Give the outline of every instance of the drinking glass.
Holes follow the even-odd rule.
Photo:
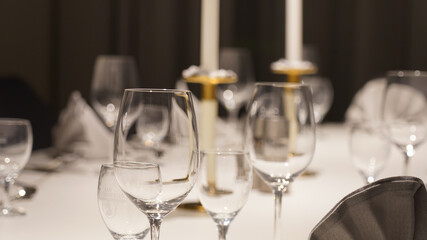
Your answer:
[[[137,207],[147,215],[150,223],[152,240],[158,239],[162,219],[177,207],[189,193],[194,186],[199,166],[199,148],[196,121],[191,92],[183,90],[151,89],[125,89],[116,128],[114,147],[114,163],[128,162],[133,163],[120,168],[125,174],[119,174],[116,170],[116,176],[122,189]],[[147,121],[139,120],[145,117],[147,107],[151,109],[155,106],[160,109],[164,109],[168,112],[166,120],[167,129],[163,138],[159,138],[158,146],[164,150],[162,154],[158,155],[146,146],[142,137],[156,128],[156,132],[162,132],[164,125],[154,125]],[[140,163],[144,162],[158,165],[161,181],[154,179],[145,179],[147,169],[132,162]]]
[[[205,151],[201,153],[202,159],[199,180],[198,184],[200,200],[204,208],[217,225],[219,232],[219,240],[225,240],[228,228],[230,224],[247,201],[252,185],[252,168],[247,155],[244,151],[238,150],[214,150],[210,151]]]
[[[106,127],[113,131],[115,127],[123,92],[123,90],[127,88],[138,87],[138,73],[136,64],[134,58],[130,56],[116,55],[101,55],[96,58],[91,88],[91,102],[94,109],[103,121]]]
[[[0,207],[1,209],[0,216],[13,216],[24,215],[25,211],[21,208],[12,206],[9,197],[9,187],[16,177],[17,178],[19,173],[26,164],[30,156],[32,148],[33,138],[31,125],[29,121],[24,119],[8,119],[2,118],[0,121],[0,180],[3,186],[0,191],[2,203]]]
[[[297,83],[257,83],[249,106],[246,125],[245,136],[245,143],[251,159],[253,167],[258,175],[266,182],[273,191],[275,198],[274,240],[281,240],[281,208],[282,196],[288,187],[307,167],[310,163],[314,154],[315,144],[315,124],[312,104],[311,91],[308,85]]]
[[[113,164],[103,164],[100,171],[98,185],[98,204],[100,212],[105,224],[109,230],[114,239],[119,240],[144,239],[149,230],[149,224],[144,214],[131,202],[118,185],[115,174],[115,169]]]
[[[331,82],[328,78],[317,76],[304,76],[302,79],[303,82],[311,87],[312,93],[313,108],[315,121],[317,124],[321,123],[325,116],[329,110],[332,104],[333,98],[333,88]]]
[[[363,123],[356,123],[351,126],[349,143],[352,162],[365,180],[367,184],[374,182],[376,180],[376,176],[383,170],[388,161],[391,149],[390,141],[388,138],[388,129],[382,123],[376,123],[367,122]]]
[[[249,99],[253,90],[255,79],[253,69],[251,53],[246,49],[240,48],[222,48],[220,52],[219,66],[224,69],[231,70],[237,74],[238,78],[238,82],[231,84],[218,84],[216,94],[220,103],[224,106],[228,113],[228,120],[235,125],[238,120],[239,110]]]
[[[427,133],[427,106],[426,102],[427,86],[427,72],[415,71],[391,71],[387,73],[387,84],[385,90],[383,106],[383,121],[388,127],[390,132],[389,136],[392,142],[400,149],[404,156],[405,161],[403,174],[407,176],[410,159],[415,155],[415,148],[425,141]]]

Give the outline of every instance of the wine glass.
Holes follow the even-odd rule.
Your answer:
[[[245,143],[251,159],[253,167],[258,175],[266,182],[273,191],[275,198],[274,240],[281,240],[281,200],[283,194],[291,183],[305,170],[312,160],[315,148],[315,125],[310,87],[304,84],[296,83],[257,83],[249,106],[245,131]]]
[[[225,240],[228,228],[230,224],[247,201],[252,185],[252,168],[247,155],[244,151],[238,150],[215,150],[211,151],[206,151],[202,152],[202,158],[199,180],[198,184],[200,200],[204,208],[216,223],[219,231],[219,240]]]
[[[147,215],[150,223],[152,240],[158,239],[160,227],[163,218],[176,208],[190,192],[195,183],[199,165],[199,149],[197,128],[191,92],[183,90],[151,89],[125,89],[116,127],[114,147],[114,163],[128,162],[133,163],[122,168],[123,172],[136,172],[133,174],[115,174],[122,189],[131,199],[136,206]],[[146,133],[153,131],[153,125],[149,122],[139,120],[145,116],[145,108],[157,106],[167,110],[167,130],[163,138],[159,139],[158,146],[163,149],[162,155],[156,155],[151,149],[146,147],[142,138]],[[144,179],[144,173],[147,169],[131,162],[144,162],[158,165],[161,177],[160,185],[157,179]],[[156,125],[157,132],[161,132],[162,125]],[[131,175],[133,180],[126,181]]]
[[[115,169],[113,164],[103,164],[100,171],[98,185],[98,202],[99,210],[106,226],[109,230],[114,239],[118,240],[129,239],[127,240],[136,239],[143,239],[149,233],[149,225],[145,216],[128,198],[123,192],[117,182],[115,174]]]
[[[9,199],[9,187],[22,169],[27,163],[31,153],[33,140],[32,130],[30,122],[24,119],[12,119],[0,118],[0,180],[3,186],[0,191],[2,198],[0,207],[1,209],[0,216],[13,216],[24,215],[25,211],[21,208],[12,206]]]
[[[388,161],[391,149],[390,141],[388,138],[388,129],[382,123],[365,122],[363,123],[355,123],[351,126],[349,143],[352,162],[356,167],[365,180],[367,184],[375,181],[377,176],[384,168]]]
[[[325,116],[329,110],[332,104],[333,98],[333,88],[331,82],[328,78],[317,76],[303,76],[302,82],[310,86],[312,91],[312,95],[313,107],[315,121],[317,124],[321,123]]]
[[[383,106],[383,120],[389,129],[389,136],[391,140],[402,152],[404,156],[405,162],[403,174],[407,176],[410,159],[415,155],[415,148],[425,141],[427,134],[427,106],[426,102],[427,86],[427,72],[415,71],[391,71],[387,73],[387,84],[385,90]]]
[[[91,89],[91,102],[94,109],[103,121],[106,127],[113,131],[115,127],[123,92],[123,90],[127,88],[138,87],[138,73],[136,64],[134,58],[130,56],[116,55],[101,55],[96,58],[93,75]]]
[[[162,152],[159,149],[159,142],[166,136],[169,126],[169,119],[168,110],[165,106],[159,105],[146,105],[143,109],[143,111],[138,119],[137,125],[137,129],[138,135],[143,141],[144,145],[155,150],[159,154]]]
[[[218,84],[216,94],[220,103],[224,106],[228,113],[228,119],[230,122],[235,124],[238,120],[239,109],[248,101],[252,93],[255,80],[252,63],[251,53],[247,49],[239,48],[222,48],[220,52],[219,66],[221,68],[234,71],[238,77],[238,82],[231,84]]]

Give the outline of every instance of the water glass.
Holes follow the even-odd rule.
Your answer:
[[[114,239],[118,240],[129,239],[127,240],[136,239],[143,239],[149,233],[149,224],[145,216],[128,198],[120,188],[115,177],[114,166],[113,164],[103,164],[100,171],[98,185],[98,202],[99,210],[106,226],[109,230]]]
[[[219,232],[219,240],[225,240],[228,228],[232,221],[245,204],[249,196],[252,185],[252,168],[248,158],[248,154],[240,150],[214,150],[202,152],[202,161],[198,184],[199,194],[200,201],[207,212],[212,218],[217,225]]]

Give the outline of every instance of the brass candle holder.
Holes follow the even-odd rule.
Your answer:
[[[308,61],[293,61],[284,59],[280,59],[277,61],[272,63],[271,66],[272,73],[286,75],[288,76],[288,82],[300,82],[300,77],[303,75],[308,75],[315,74],[317,71],[317,67],[312,63]]]
[[[183,77],[186,82],[201,84],[202,88],[201,99],[201,119],[200,123],[201,147],[203,150],[207,150],[215,148],[216,124],[216,120],[218,112],[218,103],[216,97],[216,86],[219,84],[228,84],[237,82],[237,76],[233,71],[220,69],[208,72],[209,71],[204,70],[197,66],[192,66],[183,72]],[[208,186],[212,191],[216,191],[215,185],[215,159],[208,159]]]

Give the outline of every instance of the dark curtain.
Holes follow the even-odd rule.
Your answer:
[[[57,112],[64,107],[71,91],[78,90],[88,99],[94,61],[98,54],[129,54],[137,59],[143,87],[173,87],[182,70],[193,64],[199,64],[200,16],[200,0],[43,0],[46,4],[34,7],[32,11],[39,11],[46,21],[48,26],[42,21],[43,29],[47,29],[47,43],[34,53],[32,62],[38,63],[37,59],[48,59],[47,66],[37,68],[38,72],[25,75],[30,86],[37,86],[38,92]],[[335,97],[331,112],[326,116],[326,121],[340,121],[354,94],[368,80],[382,75],[389,69],[427,69],[427,16],[424,12],[427,7],[426,0],[304,0],[304,44],[311,59],[319,65],[319,75],[328,77],[332,80],[335,91]],[[244,47],[250,49],[253,55],[257,81],[282,81],[284,76],[274,76],[269,69],[270,63],[284,56],[284,0],[221,0],[220,47]],[[14,56],[19,49],[39,49],[36,46],[25,48],[21,44],[14,47],[2,45],[0,40],[2,56]],[[2,29],[9,30],[14,29],[13,19],[2,19],[9,24],[0,24]],[[36,22],[31,18],[26,18],[31,14],[17,14],[21,22]],[[6,71],[2,68],[8,60],[0,58],[0,74]],[[13,43],[17,42],[12,34],[8,36],[7,41]],[[29,32],[40,32],[35,25]],[[19,66],[17,71],[26,71],[25,66]],[[10,5],[16,5],[21,3],[10,0]],[[0,8],[8,5],[0,2]],[[42,92],[40,84],[45,85]],[[3,8],[1,12],[9,12]],[[33,41],[30,37],[27,42]]]

